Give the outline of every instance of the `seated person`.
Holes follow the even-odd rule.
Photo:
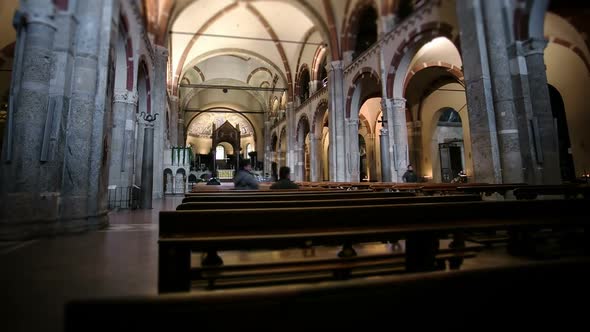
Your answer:
[[[207,185],[222,185],[217,177],[216,173],[213,173],[211,178],[207,181]]]
[[[234,178],[234,183],[235,189],[240,190],[254,190],[259,189],[259,185],[257,180],[252,172],[251,162],[248,160],[244,160],[240,170],[236,174]]]
[[[290,180],[290,168],[285,166],[284,166],[279,169],[279,180],[272,184],[270,188],[271,189],[299,189],[299,186],[295,183]]]

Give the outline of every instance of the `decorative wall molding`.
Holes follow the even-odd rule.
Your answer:
[[[138,94],[134,92],[126,90],[116,90],[114,93],[114,99],[113,99],[115,103],[123,103],[132,104],[136,106],[138,105]]]

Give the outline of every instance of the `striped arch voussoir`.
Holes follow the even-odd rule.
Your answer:
[[[448,72],[452,74],[461,84],[464,84],[464,77],[463,73],[460,68],[452,64],[440,61],[435,61],[431,62],[425,62],[414,66],[409,72],[404,82],[404,91],[406,91],[407,86],[415,74],[424,69],[434,67],[439,67],[446,68]]]
[[[317,117],[319,117],[321,112],[323,118],[324,111],[327,110],[328,106],[328,100],[326,99],[322,99],[317,105],[313,115],[313,119],[311,125],[311,132],[315,133],[316,127],[316,123],[321,120]]]
[[[354,77],[352,81],[353,83],[349,88],[347,93],[346,106],[346,118],[350,118],[351,112],[351,108],[352,96],[356,87],[357,81],[363,77],[363,76],[368,74],[372,78],[376,79],[377,83],[380,85],[381,80],[379,75],[373,68],[367,67],[363,67]]]
[[[424,43],[437,37],[445,37],[452,41],[456,40],[453,34],[453,26],[444,22],[432,22],[423,24],[419,27],[409,32],[408,36],[405,42],[400,45],[394,54],[387,79],[387,98],[393,98],[393,88],[396,72],[403,58],[407,53],[407,51],[418,46],[417,48],[421,47]]]

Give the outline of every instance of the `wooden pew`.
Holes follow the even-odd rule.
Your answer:
[[[505,196],[508,191],[512,191],[518,188],[529,186],[525,183],[508,183],[506,184],[459,184],[456,189],[456,191],[466,193],[470,193],[484,195],[489,196],[495,193]]]
[[[495,331],[511,330],[528,331],[582,331],[588,327],[586,302],[590,295],[590,260],[582,258],[556,260],[490,268],[394,276],[338,282],[229,290],[220,292],[180,293],[174,294],[76,299],[65,304],[64,324],[66,332],[81,331],[93,332],[150,330],[171,331],[199,330],[205,331],[258,330],[305,331],[312,327],[329,326],[331,330],[368,330],[388,326],[419,331],[472,331],[476,330]]]
[[[269,200],[241,201],[239,197],[231,201],[193,201],[180,204],[175,210],[195,210],[218,209],[257,209],[274,208],[297,207],[330,206],[339,206],[362,205],[366,206],[373,205],[396,204],[431,203],[470,201],[481,201],[481,196],[477,195],[458,195],[436,196],[412,196],[406,197],[394,196],[385,197],[361,198],[348,198],[334,199],[332,198],[326,199],[319,197],[313,200]]]
[[[208,264],[222,264],[216,251],[231,250],[280,249],[318,245],[344,245],[339,255],[344,258],[354,256],[353,243],[383,241],[399,238],[406,238],[406,254],[405,265],[407,271],[423,271],[432,269],[436,258],[438,240],[452,232],[505,229],[514,230],[524,230],[544,228],[587,227],[586,202],[582,200],[546,200],[542,201],[495,201],[375,205],[367,206],[211,210],[187,211],[160,211],[159,268],[159,292],[186,291],[190,289],[191,272],[190,255],[191,251],[208,253]]]
[[[307,200],[332,199],[372,198],[395,197],[411,197],[416,195],[414,193],[406,192],[393,192],[351,191],[349,192],[343,191],[341,192],[330,192],[304,193],[282,194],[276,193],[247,195],[243,194],[237,195],[230,194],[224,195],[203,195],[197,196],[191,195],[184,198],[182,202],[184,203],[193,202],[201,202],[224,201],[228,202],[240,200],[241,201],[263,201],[280,200],[284,201],[291,200]]]
[[[540,195],[560,195],[567,199],[568,198],[574,198],[581,197],[585,199],[590,199],[590,186],[586,184],[566,184],[562,185],[531,185],[515,188],[513,193],[517,199],[536,199]]]
[[[337,193],[341,193],[352,192],[347,190],[339,189],[324,189],[318,190],[296,189],[282,189],[278,190],[236,190],[214,191],[194,192],[186,193],[184,197],[194,197],[216,195],[221,195],[219,196],[228,195],[266,195],[295,194],[316,194]],[[373,190],[359,190],[353,192],[370,192]]]

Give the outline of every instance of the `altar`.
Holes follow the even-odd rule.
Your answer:
[[[234,176],[234,169],[218,169],[217,171],[217,175],[220,180],[232,180]]]

